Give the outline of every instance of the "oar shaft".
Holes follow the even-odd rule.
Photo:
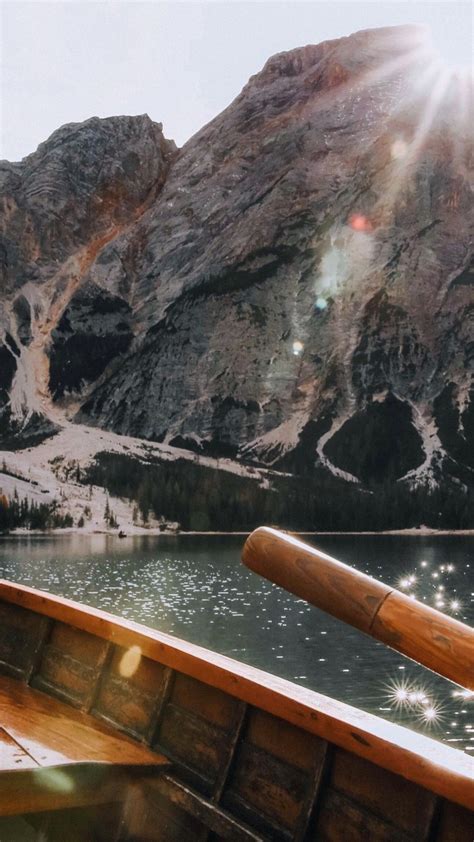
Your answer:
[[[253,532],[246,541],[242,558],[245,565],[261,575],[337,618],[363,631],[443,676],[469,689],[474,691],[474,629],[446,615],[410,598],[393,588],[369,577],[288,535],[266,527],[261,527]]]

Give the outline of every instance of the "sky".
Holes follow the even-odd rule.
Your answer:
[[[0,0],[0,158],[18,160],[31,152],[59,126],[97,116],[148,113],[152,119],[163,123],[165,135],[181,145],[233,100],[251,75],[259,71],[270,55],[307,44],[340,37],[362,29],[420,22],[430,27],[435,45],[451,65],[473,63],[473,5],[465,0],[445,0],[384,2],[380,0],[279,0],[252,0],[209,0],[202,2],[119,0],[108,2],[61,0],[57,2]]]

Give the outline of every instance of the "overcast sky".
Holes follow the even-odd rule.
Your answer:
[[[16,160],[31,152],[60,125],[96,116],[146,113],[164,125],[165,134],[180,145],[231,102],[252,74],[260,70],[267,58],[276,52],[345,35],[360,29],[408,23],[422,23],[431,26],[435,42],[450,63],[473,61],[472,3],[449,0],[383,2],[379,0],[317,0],[278,2],[273,0],[185,2],[179,0],[139,2],[116,0],[109,2],[70,1],[56,2],[1,0],[1,78],[0,100],[1,139],[0,158]]]

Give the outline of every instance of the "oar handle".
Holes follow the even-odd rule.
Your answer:
[[[250,569],[335,617],[353,626],[452,681],[470,690],[474,690],[474,629],[405,595],[393,588],[349,567],[326,554],[288,535],[267,527],[260,527],[251,534],[244,545],[242,560]]]

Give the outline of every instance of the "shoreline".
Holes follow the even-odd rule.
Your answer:
[[[250,531],[185,531],[165,530],[153,527],[148,528],[138,527],[128,531],[120,537],[116,531],[108,530],[90,530],[71,527],[62,529],[42,530],[17,529],[10,532],[0,533],[0,538],[49,537],[79,536],[85,538],[100,535],[121,540],[139,537],[159,537],[212,536],[248,536]],[[369,536],[432,537],[461,536],[474,537],[474,529],[460,530],[433,529],[425,527],[400,529],[400,530],[366,531],[302,531],[280,530],[290,535],[301,536],[314,536],[318,537],[331,536]]]

